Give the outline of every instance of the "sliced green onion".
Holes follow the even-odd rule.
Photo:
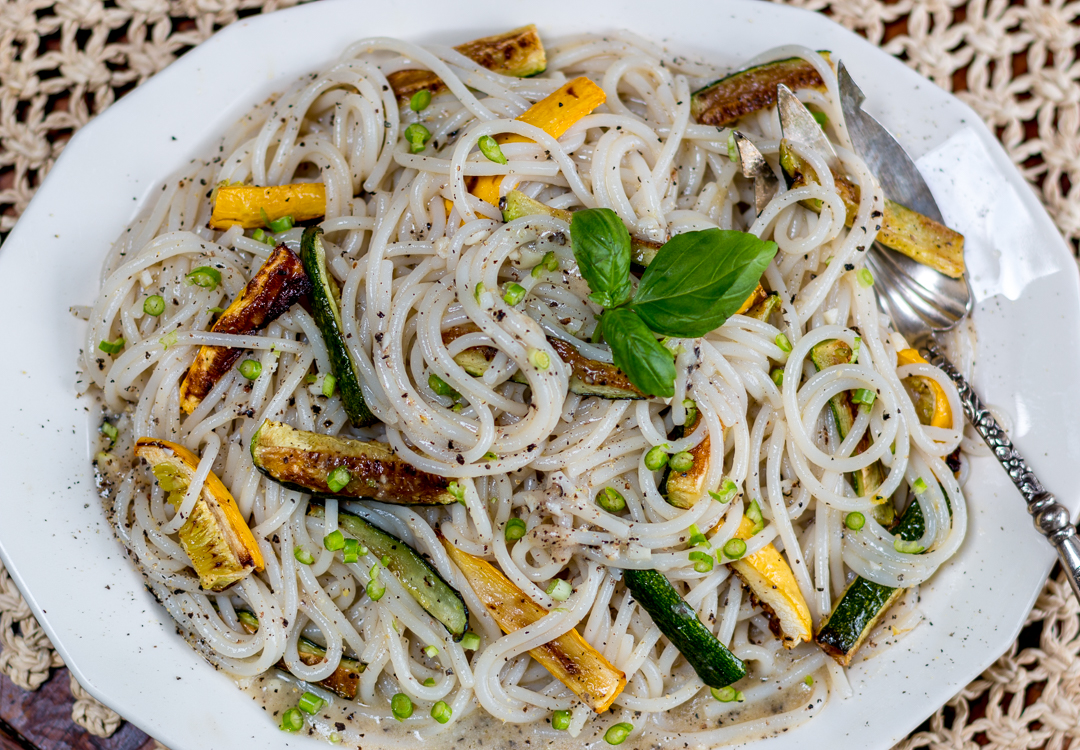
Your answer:
[[[928,488],[926,482],[919,476],[915,481],[912,486],[916,494],[921,494],[925,492]]]
[[[328,489],[332,492],[338,492],[349,484],[351,476],[348,470],[340,466],[332,470],[326,480]]]
[[[252,239],[263,244],[274,245],[276,241],[272,234],[267,232],[262,228],[258,228],[253,231]]]
[[[431,91],[425,88],[419,90],[412,95],[409,105],[411,110],[415,112],[421,112],[429,106],[432,98]]]
[[[482,461],[498,461],[498,455],[493,451],[487,451],[481,458]]]
[[[925,547],[914,541],[908,541],[896,536],[894,539],[894,549],[898,552],[908,554],[918,554],[925,551]]]
[[[528,291],[523,286],[514,282],[511,282],[506,285],[506,290],[503,296],[504,302],[509,305],[514,306],[521,302]]]
[[[266,222],[267,227],[275,234],[281,233],[292,229],[295,224],[294,218],[290,214],[271,221]]]
[[[651,471],[657,471],[661,469],[667,464],[669,457],[665,446],[654,446],[645,454],[644,462],[647,469]]]
[[[332,397],[334,395],[336,387],[336,379],[334,375],[328,373],[324,376],[321,391],[322,395],[328,398]]]
[[[573,590],[571,584],[567,581],[560,579],[553,579],[548,585],[545,591],[550,596],[557,601],[566,601],[570,596]]]
[[[856,364],[858,361],[859,352],[861,347],[861,337],[856,336],[852,348],[851,364]]]
[[[480,645],[480,639],[479,635],[473,632],[466,632],[463,637],[460,644],[463,650],[477,650]]]
[[[429,374],[428,383],[430,389],[439,396],[449,397],[455,399],[460,398],[460,394],[438,376],[434,373]]]
[[[750,504],[745,513],[746,517],[753,522],[754,526],[751,535],[758,533],[764,528],[764,519],[759,505],[757,500],[753,500]]]
[[[464,501],[465,492],[464,487],[455,481],[451,481],[446,490],[459,501],[463,503]]]
[[[824,112],[814,111],[812,115],[817,124],[823,128],[827,122],[827,116]]]
[[[550,357],[545,351],[538,349],[532,349],[529,353],[529,360],[531,364],[541,370],[545,370],[549,368],[551,363]]]
[[[412,715],[414,707],[410,697],[402,693],[396,693],[391,700],[391,707],[392,713],[396,720],[403,721]]]
[[[428,141],[431,137],[430,131],[424,126],[418,123],[413,123],[406,128],[404,132],[405,139],[410,143],[410,152],[415,154],[423,151]]]
[[[359,561],[361,546],[359,540],[350,538],[345,540],[345,544],[342,550],[344,563],[355,563]]]
[[[524,520],[517,518],[512,518],[507,521],[505,528],[504,534],[506,541],[515,541],[525,536],[527,529]]]
[[[730,686],[726,686],[721,688],[711,688],[710,691],[713,697],[720,702],[732,702],[736,700],[738,693],[736,689]]]
[[[554,251],[548,251],[543,257],[542,262],[544,269],[550,272],[558,271],[559,267],[559,261]]]
[[[689,553],[688,558],[693,564],[694,570],[699,573],[709,573],[713,568],[714,561],[711,554],[698,550]]]
[[[689,543],[692,546],[708,545],[708,541],[704,535],[699,529],[696,524],[690,524],[688,531],[690,532]]]
[[[670,459],[670,466],[673,471],[682,472],[690,471],[693,467],[694,463],[694,458],[692,454],[684,451],[674,454]]]
[[[256,360],[248,359],[242,362],[238,369],[242,376],[249,380],[254,380],[258,378],[262,371],[262,364]]]
[[[723,546],[723,554],[730,559],[740,559],[746,552],[747,546],[744,540],[736,538],[732,538]]]
[[[324,700],[316,694],[309,692],[305,692],[298,701],[298,708],[302,711],[309,714],[314,714],[324,705]]]
[[[479,305],[482,296],[486,289],[486,288],[483,282],[478,282],[475,289],[474,293],[474,297]]]
[[[857,511],[846,514],[844,522],[846,527],[851,530],[857,531],[865,525],[865,517],[863,513]]]
[[[690,427],[696,420],[698,411],[694,400],[688,398],[683,400],[682,404],[685,412],[684,427]]]
[[[784,370],[781,368],[774,368],[770,374],[771,379],[775,383],[777,387],[782,387],[784,378]]]
[[[429,645],[425,647],[424,646],[423,651],[429,658],[433,658],[438,655],[439,649],[433,645]]]
[[[161,337],[158,342],[163,346],[163,350],[167,350],[171,346],[177,343],[178,339],[176,330],[174,330]]]
[[[859,269],[857,276],[858,282],[863,288],[868,288],[874,285],[874,278],[872,272],[866,268]]]
[[[335,551],[343,549],[345,545],[345,538],[343,534],[340,530],[336,530],[325,536],[323,540],[324,547],[328,550]]]
[[[381,563],[383,567],[388,567],[390,563],[390,556],[388,555],[384,555],[381,559]]]
[[[219,314],[225,312],[225,308],[218,306],[207,308],[207,311],[215,314]]]
[[[812,686],[814,683],[814,679],[812,675],[807,675],[804,679],[804,683],[808,686]]]
[[[436,681],[433,677],[429,677],[422,680],[422,684],[427,687],[431,687],[436,685]]]
[[[296,560],[305,565],[310,565],[314,563],[315,559],[312,554],[303,548],[298,546],[299,547],[294,548],[294,556]]]
[[[295,708],[290,708],[283,713],[280,727],[283,731],[294,732],[299,732],[304,726],[304,720],[303,715],[299,709]]]
[[[479,149],[484,156],[491,161],[500,164],[507,164],[507,160],[496,140],[489,135],[479,137],[478,144]]]
[[[737,162],[739,158],[738,150],[734,136],[734,131],[730,131],[727,145],[729,161]]]
[[[440,700],[433,705],[431,711],[431,715],[439,724],[446,724],[450,719],[452,715],[452,708],[444,701]]]
[[[598,492],[596,499],[596,503],[604,510],[613,513],[618,513],[625,509],[626,505],[625,499],[622,494],[613,488],[609,487],[605,487]]]
[[[570,725],[572,717],[572,711],[568,710],[557,710],[552,713],[551,724],[552,728],[561,731],[567,730]]]
[[[195,285],[210,290],[215,289],[221,282],[221,275],[218,270],[209,266],[202,266],[195,269],[190,273],[186,277],[188,285]]]
[[[143,309],[146,314],[156,317],[162,314],[165,309],[165,301],[161,295],[153,295],[148,297],[144,300]]]
[[[859,404],[864,404],[868,406],[872,405],[876,398],[876,392],[870,389],[856,389],[852,397],[852,402]]]
[[[738,486],[732,479],[724,479],[721,484],[719,491],[717,492],[710,491],[709,494],[715,500],[722,503],[727,503],[734,499],[738,492]]]
[[[123,337],[120,337],[111,342],[104,340],[101,341],[98,348],[102,351],[110,355],[118,353],[124,349],[125,341]]]
[[[111,442],[115,442],[119,434],[118,428],[114,425],[106,421],[102,423],[100,429],[101,433],[108,437]]]
[[[782,332],[775,337],[775,343],[780,349],[786,353],[791,352],[793,348],[787,336]]]
[[[381,599],[385,593],[385,585],[376,579],[372,579],[367,585],[366,590],[367,595],[374,601],[377,601]]]
[[[609,728],[605,733],[604,738],[607,743],[611,745],[618,745],[625,741],[634,728],[632,724],[625,722],[620,722]]]

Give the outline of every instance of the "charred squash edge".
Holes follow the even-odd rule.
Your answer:
[[[797,57],[773,61],[737,71],[694,92],[691,96],[691,114],[699,123],[721,127],[729,125],[751,113],[774,106],[777,101],[777,85],[783,83],[793,90],[813,88],[823,92],[825,85],[816,69],[803,59]],[[820,51],[821,56],[831,63],[830,52]]]
[[[422,471],[398,457],[387,444],[373,441],[368,442],[304,431],[269,419],[264,421],[251,439],[250,450],[254,466],[268,478],[288,488],[308,493],[341,498],[368,498],[383,502],[406,505],[446,505],[457,501],[449,491],[449,479]],[[338,491],[332,491],[327,484],[327,476],[339,466],[350,472],[350,481]]]
[[[311,292],[311,285],[299,259],[284,245],[278,245],[238,296],[219,317],[211,329],[212,333],[251,334],[261,330]],[[211,346],[201,346],[180,385],[180,401],[182,410],[190,415],[241,355],[242,350],[238,348]]]

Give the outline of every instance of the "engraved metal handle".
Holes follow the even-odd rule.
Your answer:
[[[1056,548],[1062,565],[1069,572],[1069,580],[1076,596],[1080,600],[1080,538],[1071,522],[1069,510],[1063,506],[1045,489],[1009,439],[965,379],[932,341],[927,341],[922,348],[929,362],[947,374],[956,384],[965,415],[983,438],[1024,498],[1036,527]]]

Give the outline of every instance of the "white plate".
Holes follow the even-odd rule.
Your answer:
[[[68,314],[68,305],[93,302],[105,250],[152,190],[193,157],[207,154],[221,132],[257,101],[334,58],[351,40],[368,35],[389,35],[424,41],[458,41],[535,21],[546,35],[625,27],[731,65],[778,44],[795,42],[836,51],[869,95],[868,105],[917,157],[946,144],[925,162],[944,214],[969,237],[969,254],[980,263],[984,293],[1008,292],[982,301],[975,314],[980,336],[977,388],[988,402],[1002,405],[1015,418],[1014,438],[1048,487],[1064,491],[1075,483],[1068,456],[1080,456],[1080,394],[1071,375],[1079,371],[1080,296],[1075,265],[1056,230],[998,144],[970,109],[871,45],[821,16],[766,3],[695,0],[661,7],[642,0],[557,0],[543,4],[477,0],[372,4],[328,1],[235,23],[119,102],[76,134],[0,253],[0,276],[6,281],[1,310],[13,322],[0,368],[0,386],[9,395],[0,432],[4,489],[0,494],[0,553],[66,663],[91,693],[174,750],[251,747],[314,747],[311,740],[285,735],[223,675],[214,671],[179,638],[169,617],[150,597],[103,519],[88,458],[93,442],[86,404],[74,398],[75,356],[84,328]],[[1033,529],[1019,495],[992,459],[974,460],[967,489],[972,516],[964,549],[926,586],[922,606],[930,620],[889,653],[851,670],[855,698],[831,702],[819,719],[761,745],[772,750],[810,746],[889,748],[1009,647],[1052,564],[1052,551]],[[1061,499],[1075,511],[1079,498],[1064,493]]]

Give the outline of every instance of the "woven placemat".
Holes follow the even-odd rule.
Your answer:
[[[869,39],[972,106],[995,132],[1077,254],[1080,247],[1080,0],[787,0],[791,4],[821,12]],[[0,0],[0,241],[11,230],[72,133],[116,100],[223,26],[245,16],[295,4],[295,0]],[[1053,576],[1046,584],[1017,642],[995,663],[897,748],[1067,748],[1080,738],[1080,610],[1063,576]],[[35,690],[61,662],[0,565],[0,670],[24,690]],[[116,730],[121,718],[94,701],[72,680],[74,721],[103,737]]]

